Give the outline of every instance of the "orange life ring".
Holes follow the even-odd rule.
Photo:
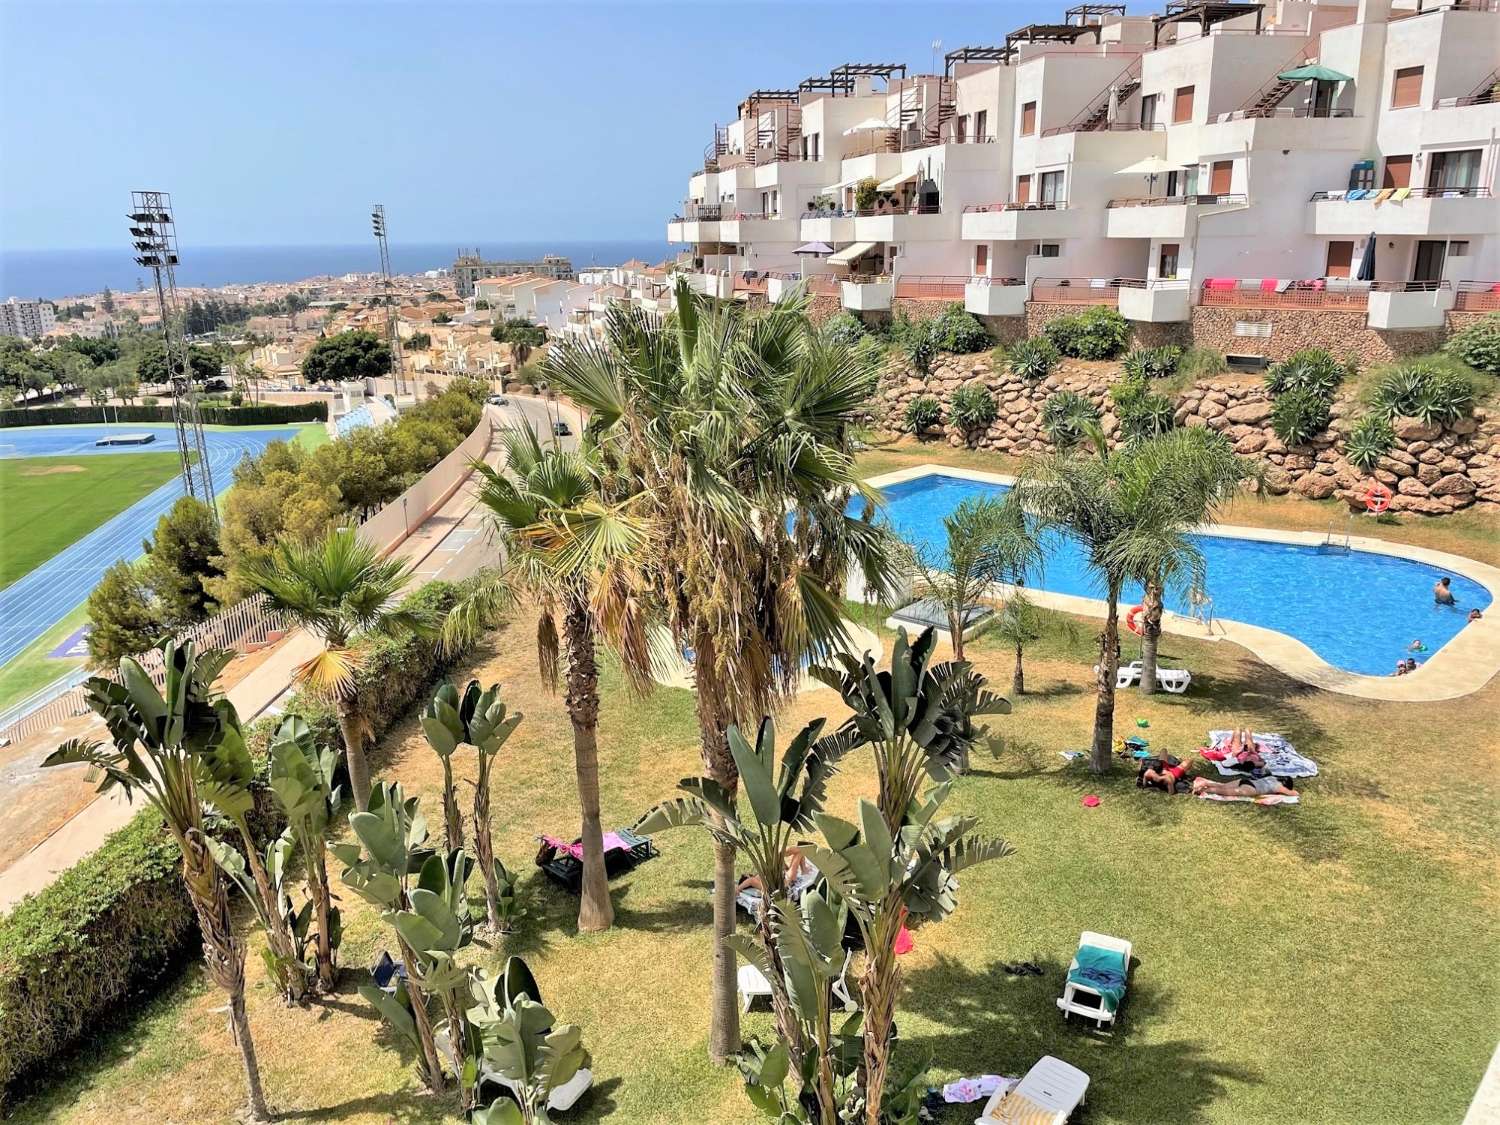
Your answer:
[[[1141,613],[1143,613],[1145,608],[1143,604],[1138,604],[1128,611],[1125,618],[1125,624],[1128,630],[1139,636],[1144,636],[1143,631],[1139,624],[1137,619]]]
[[[1392,491],[1381,482],[1377,481],[1371,483],[1363,498],[1366,510],[1374,514],[1379,514],[1384,512],[1389,508],[1392,497]]]

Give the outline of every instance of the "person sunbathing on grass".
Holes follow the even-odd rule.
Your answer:
[[[1224,749],[1226,762],[1258,768],[1265,767],[1259,746],[1248,729],[1234,731]]]
[[[812,882],[816,875],[816,870],[799,847],[790,847],[785,850],[784,855],[786,861],[785,884],[789,892],[796,893]],[[737,884],[736,893],[748,890],[763,892],[763,885],[759,876],[753,874],[745,877]]]
[[[1173,763],[1166,761],[1159,761],[1156,766],[1148,765],[1143,768],[1138,778],[1138,783],[1141,787],[1150,786],[1162,789],[1169,795],[1175,792],[1176,784],[1187,774],[1188,764],[1180,761]]]
[[[1198,796],[1206,794],[1230,797],[1250,797],[1276,795],[1294,796],[1298,795],[1296,790],[1285,785],[1278,779],[1272,776],[1257,778],[1247,777],[1225,782],[1214,782],[1202,777],[1193,780],[1193,795]]]

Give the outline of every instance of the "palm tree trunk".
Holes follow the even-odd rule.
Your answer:
[[[576,776],[581,813],[581,832],[583,873],[578,926],[581,933],[608,929],[613,920],[602,842],[597,741],[597,721],[599,708],[598,679],[594,634],[587,607],[579,596],[569,598],[563,625],[568,656],[566,703],[572,726]]]
[[[1160,582],[1154,579],[1145,585],[1143,599],[1141,659],[1142,671],[1139,688],[1142,694],[1154,694],[1157,689],[1157,655],[1163,612],[1163,590]]]
[[[736,890],[735,849],[731,844],[714,843],[713,900],[713,956],[708,1054],[715,1065],[725,1064],[741,1049],[735,954],[725,940],[734,933],[736,921],[734,899]],[[695,657],[694,664],[701,751],[705,771],[733,800],[738,786],[738,774],[727,744],[727,724],[714,671],[715,638],[706,630],[700,630],[694,639]]]
[[[242,820],[238,826],[250,871],[255,882],[267,923],[267,941],[277,965],[284,998],[288,1004],[300,1002],[306,994],[307,988],[305,968],[295,951],[295,947],[279,902],[271,887],[267,871],[246,824]]]
[[[398,937],[398,947],[407,971],[407,989],[412,1008],[414,1022],[422,1052],[422,1072],[429,1089],[435,1093],[441,1093],[445,1087],[444,1073],[437,1050],[430,1015],[427,1008],[426,992],[417,982],[419,978],[416,971],[420,964],[414,952],[404,940]],[[409,904],[402,908],[409,910]]]
[[[1023,645],[1018,643],[1015,647],[1015,662],[1012,680],[1012,694],[1018,697],[1025,694],[1023,658]]]
[[[894,947],[901,923],[901,902],[897,896],[889,894],[882,904],[873,929],[874,948],[867,950],[867,964],[861,983],[864,1017],[865,1125],[882,1125],[883,1092],[889,1065],[891,1030],[894,1023],[895,1002],[900,982],[900,968],[896,960]]]
[[[956,613],[950,608],[949,615],[949,626],[952,649],[956,660],[964,660],[963,614],[964,606],[961,600]]]
[[[317,926],[315,953],[319,986],[322,991],[331,992],[335,988],[337,976],[333,956],[331,930],[331,895],[327,874],[324,841],[320,838],[310,852],[308,863],[308,891],[314,903]]]
[[[371,784],[368,764],[364,752],[357,723],[352,708],[352,701],[339,700],[336,705],[340,730],[345,745],[348,774],[357,812],[367,811]]]
[[[484,883],[488,925],[491,930],[497,933],[501,931],[501,921],[499,915],[499,886],[494,864],[494,854],[489,820],[490,780],[488,763],[482,760],[475,789],[473,809],[476,852]]]
[[[1090,768],[1093,773],[1105,773],[1111,766],[1116,683],[1118,670],[1118,605],[1120,582],[1111,579],[1108,586],[1105,628],[1100,637],[1100,650],[1098,663],[1096,708],[1091,749]]]

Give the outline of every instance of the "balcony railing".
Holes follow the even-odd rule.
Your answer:
[[[1067,200],[1042,201],[1006,201],[983,204],[965,205],[964,213],[977,213],[1036,210],[1063,210],[1067,208]]]
[[[836,296],[839,292],[839,277],[823,274],[803,276],[789,271],[770,271],[760,276],[768,281],[774,279],[781,282],[803,286],[809,294],[816,296]]]
[[[966,276],[920,275],[898,275],[895,279],[894,296],[899,299],[948,299],[963,300],[965,285],[971,280]]]
[[[1456,289],[1454,309],[1464,311],[1500,311],[1500,282],[1484,281],[1462,281],[1457,284]]]
[[[1372,283],[1333,278],[1303,280],[1210,278],[1204,281],[1200,293],[1200,304],[1205,306],[1263,308],[1313,308],[1366,309]]]
[[[1439,187],[1435,188],[1389,188],[1351,189],[1344,191],[1318,191],[1311,196],[1312,202],[1333,201],[1398,201],[1410,198],[1489,198],[1492,191],[1486,187]]]
[[[1118,278],[1084,278],[1038,278],[1032,283],[1031,296],[1032,301],[1050,303],[1095,304],[1117,304],[1121,282]]]
[[[998,138],[992,134],[983,135],[968,135],[962,136],[954,135],[947,138],[943,143],[954,144],[990,144],[997,143]]]
[[[1247,202],[1247,196],[1239,193],[1222,193],[1218,194],[1200,194],[1154,197],[1129,197],[1109,200],[1107,208],[1234,204],[1243,204]]]
[[[1284,119],[1301,118],[1327,119],[1334,118],[1353,118],[1353,110],[1346,108],[1316,107],[1287,107],[1278,106],[1259,109],[1241,109],[1219,115],[1216,120],[1220,122],[1259,119],[1280,118]]]
[[[1040,134],[1043,138],[1078,132],[1125,132],[1165,130],[1166,124],[1161,122],[1115,121],[1089,126],[1075,123],[1043,129]]]
[[[749,294],[766,294],[769,275],[755,271],[742,271],[734,275],[733,287],[735,292],[743,292]]]
[[[857,209],[847,213],[857,217],[870,217],[937,214],[941,212],[941,205],[913,205],[905,208],[895,207],[880,207],[864,209]]]
[[[1021,286],[1025,284],[1023,279],[1015,277],[1004,277],[972,276],[966,283],[979,286],[993,286],[1000,287]]]
[[[1181,290],[1189,288],[1191,283],[1185,279],[1168,278],[1146,279],[1132,279],[1120,278],[1113,281],[1120,288],[1151,290]]]
[[[1392,11],[1389,17],[1390,23],[1403,19],[1444,11],[1500,12],[1500,0],[1454,0],[1450,3],[1435,3],[1418,0],[1415,10]]]
[[[681,213],[673,217],[672,222],[695,221],[719,221],[722,213],[722,206],[718,204],[695,203],[690,201],[685,204]]]

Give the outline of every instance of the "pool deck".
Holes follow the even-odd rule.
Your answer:
[[[1494,600],[1488,615],[1467,625],[1413,672],[1404,676],[1379,676],[1356,673],[1331,666],[1298,639],[1274,630],[1217,617],[1212,620],[1213,634],[1206,633],[1204,622],[1168,611],[1163,616],[1163,630],[1178,636],[1237,643],[1273,667],[1308,684],[1340,694],[1389,702],[1426,702],[1456,699],[1480,690],[1500,669],[1500,568],[1465,557],[1405,544],[1351,535],[1350,549],[1418,561],[1468,578],[1486,587]],[[1015,484],[1013,476],[925,463],[869,478],[866,483],[882,488],[933,475],[1007,486]],[[1318,547],[1327,539],[1320,533],[1230,525],[1197,528],[1200,534]],[[1107,603],[1099,599],[1027,589],[1032,602],[1043,607],[1087,616],[1104,617]]]

